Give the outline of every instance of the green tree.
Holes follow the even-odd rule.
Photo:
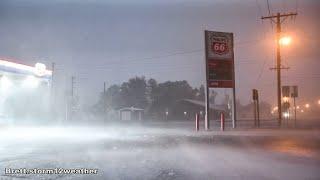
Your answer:
[[[189,85],[187,81],[183,80],[185,81],[177,81],[173,82],[169,81],[163,83],[159,83],[156,87],[152,92],[151,96],[153,101],[152,102],[150,110],[151,115],[152,114],[159,115],[163,114],[168,108],[170,112],[170,110],[177,102],[178,100],[185,99],[193,99],[196,97],[195,92],[195,90]]]

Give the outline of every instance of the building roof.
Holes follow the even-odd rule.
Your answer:
[[[13,62],[2,59],[0,59],[0,72],[11,74],[22,75],[35,75],[39,78],[50,79],[52,75],[52,71],[46,69],[44,64],[38,63],[37,62],[36,66],[30,66]]]
[[[203,101],[188,99],[181,99],[183,100],[179,100],[181,101],[190,103],[196,105],[203,107],[205,107],[205,102]],[[210,109],[215,110],[222,111],[226,111],[227,109],[228,108],[224,105],[220,105],[210,104],[209,107],[210,105]]]

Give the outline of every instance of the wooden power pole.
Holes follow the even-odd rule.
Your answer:
[[[281,51],[279,42],[281,37],[281,25],[287,17],[292,17],[297,15],[297,13],[285,13],[283,14],[279,13],[275,14],[277,15],[265,16],[261,17],[261,19],[270,19],[271,21],[272,22],[276,24],[276,40],[277,44],[276,53],[276,67],[271,69],[275,69],[277,73],[277,94],[278,112],[278,125],[281,126],[282,118],[281,96],[281,69],[289,69],[287,68],[283,68],[281,65],[281,55],[280,51]]]

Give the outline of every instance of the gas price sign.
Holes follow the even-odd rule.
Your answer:
[[[205,31],[206,57],[207,81],[208,87],[225,88],[234,88],[234,72],[233,37],[233,33],[218,32],[210,31]]]

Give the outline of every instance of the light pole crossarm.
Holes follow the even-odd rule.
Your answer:
[[[280,14],[279,17],[282,17],[295,16],[299,14],[295,13],[286,13],[284,14]],[[261,19],[271,19],[276,18],[279,16],[277,15],[272,15],[270,16],[262,16]]]

